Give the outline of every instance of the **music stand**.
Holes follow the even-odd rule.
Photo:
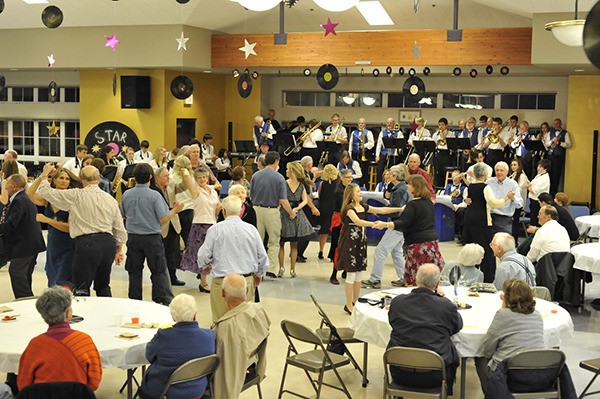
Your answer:
[[[457,166],[461,167],[460,166],[460,157],[461,151],[468,150],[471,148],[470,139],[462,137],[458,138],[446,138],[448,149],[454,152],[456,155]]]
[[[424,162],[427,157],[427,155],[435,153],[436,147],[436,142],[432,140],[413,140],[413,146],[415,147],[415,151],[421,158],[424,165]]]
[[[279,147],[283,147],[287,148],[291,146],[295,146],[295,141],[294,137],[291,133],[287,133],[283,132],[285,133],[279,133],[273,136],[273,141],[274,145],[277,149]]]
[[[236,152],[241,153],[246,153],[250,152],[254,153],[256,150],[253,140],[234,140],[234,144],[235,146]]]
[[[134,170],[136,166],[136,164],[130,164],[125,167],[122,178],[124,179],[122,180],[127,180],[134,177]]]
[[[112,182],[115,178],[118,170],[118,166],[116,165],[107,165],[102,175],[110,181]]]

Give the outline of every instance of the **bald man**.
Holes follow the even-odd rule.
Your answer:
[[[117,201],[109,194],[98,187],[99,177],[99,170],[93,166],[85,166],[79,174],[83,185],[83,189],[58,190],[51,188],[47,178],[54,168],[53,164],[47,163],[38,179],[42,179],[37,193],[54,206],[69,212],[69,234],[75,241],[75,248],[73,260],[73,282],[76,288],[76,295],[89,296],[92,282],[97,296],[111,296],[110,281],[110,274],[113,261],[119,265],[124,257],[122,248],[127,239],[127,235]]]
[[[432,179],[430,175],[424,170],[420,168],[421,163],[421,159],[418,153],[414,153],[409,156],[408,166],[408,170],[410,175],[419,174],[424,177],[431,193],[431,197],[432,201],[435,201],[436,197],[435,191],[432,185]]]

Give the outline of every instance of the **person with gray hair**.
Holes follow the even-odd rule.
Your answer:
[[[266,364],[266,346],[265,344],[257,354],[257,349],[269,335],[271,322],[266,312],[259,304],[246,301],[245,297],[253,290],[248,289],[247,280],[241,275],[233,273],[228,273],[223,280],[221,293],[227,306],[227,312],[214,324],[213,328],[217,337],[217,354],[221,360],[221,365],[214,374],[214,393],[213,397],[221,399],[238,399],[247,373],[250,370],[262,380],[265,376]]]
[[[19,363],[17,382],[19,391],[30,384],[52,382],[77,382],[88,385],[92,390],[97,390],[102,377],[102,368],[100,355],[92,339],[88,334],[71,329],[69,323],[73,315],[71,304],[72,300],[72,293],[64,287],[55,286],[45,290],[36,301],[36,308],[44,320],[49,326],[47,332],[32,339],[21,356]]]
[[[515,240],[510,234],[503,232],[495,234],[490,244],[493,252],[500,262],[496,268],[495,277],[493,283],[498,290],[501,290],[505,281],[511,278],[517,278],[524,281],[532,287],[536,285],[536,273],[534,265],[527,257],[517,253]]]
[[[484,278],[483,273],[476,267],[482,262],[485,253],[484,248],[477,244],[467,244],[459,251],[457,262],[447,262],[441,273],[440,281],[440,285],[444,286],[451,285],[449,275],[455,267],[459,267],[461,274],[457,285],[469,287],[475,283],[482,283]]]
[[[374,266],[369,279],[361,281],[362,287],[379,289],[381,286],[381,280],[386,259],[391,254],[398,279],[391,282],[393,286],[404,286],[405,261],[403,252],[404,238],[403,232],[395,229],[386,229],[386,230],[375,250],[374,257]],[[390,168],[390,187],[387,191],[389,194],[389,207],[402,208],[412,199],[408,191],[408,187],[405,182],[405,170],[399,165],[395,165]],[[393,213],[388,215],[391,221],[399,217],[400,213]]]
[[[256,228],[240,218],[242,203],[241,199],[236,196],[230,195],[223,200],[222,208],[225,219],[221,222],[212,225],[207,231],[203,245],[199,249],[197,255],[198,268],[204,272],[208,272],[212,278],[210,290],[210,301],[213,322],[215,322],[229,310],[221,293],[225,276],[231,273],[238,273],[244,277],[249,288],[245,295],[247,301],[252,301],[254,297],[255,287],[261,283],[262,278],[269,269],[269,261],[261,238]]]
[[[127,235],[117,201],[109,194],[98,188],[99,170],[93,166],[85,166],[80,170],[83,189],[57,190],[50,187],[47,177],[55,167],[50,162],[44,166],[43,171],[38,178],[42,179],[38,191],[39,195],[58,208],[69,212],[69,234],[75,241],[75,247],[73,259],[73,282],[77,290],[76,295],[90,295],[90,287],[93,281],[97,296],[111,296],[110,281],[111,267],[113,263],[119,264],[124,260],[123,246],[127,240]]]
[[[151,364],[144,375],[140,391],[140,399],[160,399],[156,396],[164,387],[172,373],[180,366],[190,360],[216,354],[216,333],[210,329],[199,328],[197,320],[197,306],[195,298],[187,294],[179,294],[173,298],[169,306],[170,312],[175,323],[171,328],[159,329],[155,335],[146,347],[146,358]],[[172,385],[167,392],[167,398],[185,398],[200,397],[205,392],[208,382],[207,376],[199,379]]]
[[[517,182],[508,177],[509,168],[507,162],[502,161],[495,163],[495,177],[491,177],[487,179],[486,184],[490,187],[496,198],[501,198],[511,192],[515,193],[513,198],[508,201],[500,208],[491,209],[492,225],[494,232],[504,232],[512,234],[513,222],[513,217],[517,209],[522,209],[524,204],[520,188]]]
[[[18,169],[18,173],[26,179],[27,179],[28,175],[28,171],[26,167],[17,160],[18,156],[18,154],[15,150],[10,149],[6,151],[5,151],[3,160],[5,161],[11,159],[15,161],[17,165]]]
[[[2,181],[2,191],[7,201],[0,215],[0,235],[4,245],[4,250],[7,258],[10,262],[9,273],[12,289],[15,299],[23,297],[33,296],[32,285],[32,277],[38,254],[46,250],[45,243],[42,234],[40,224],[36,221],[37,208],[27,195],[25,189],[27,185],[26,178],[19,174],[14,174]]]
[[[423,264],[418,269],[416,279],[417,287],[408,294],[401,294],[392,299],[388,315],[390,324],[392,328],[388,348],[399,346],[427,349],[435,352],[443,358],[446,366],[446,378],[448,395],[452,395],[456,371],[460,359],[451,337],[462,329],[463,321],[454,304],[449,300],[441,296],[438,292],[440,273],[438,266],[434,264]],[[416,372],[392,366],[390,371],[394,382],[401,385],[419,388],[432,388],[440,385],[441,378],[441,372]]]
[[[257,224],[256,213],[251,203],[248,198],[249,193],[247,188],[240,184],[233,184],[229,186],[228,195],[233,196],[240,198],[242,204],[241,209],[240,218],[245,222],[255,227]],[[225,219],[223,211],[218,216],[218,223]]]

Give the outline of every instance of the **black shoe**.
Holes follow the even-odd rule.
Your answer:
[[[318,255],[318,259],[324,259],[323,252],[321,251],[319,251]]]
[[[342,275],[342,279],[346,279],[347,275],[347,272],[345,271],[343,271]]]
[[[278,278],[277,275],[271,272],[267,272],[266,275],[267,277],[274,278],[274,279]]]
[[[175,278],[171,280],[171,281],[172,286],[185,286],[186,283],[176,278]]]
[[[200,292],[205,293],[209,293],[211,292],[209,288],[208,284],[204,285],[200,284],[199,287],[198,286]]]
[[[296,262],[299,263],[306,263],[307,259],[306,257],[298,255],[296,259]]]
[[[331,284],[335,285],[339,285],[340,283],[338,279],[336,278],[338,277],[333,276],[329,278],[331,279],[329,280]]]
[[[345,304],[343,310],[350,315],[353,313],[348,309],[346,305]]]

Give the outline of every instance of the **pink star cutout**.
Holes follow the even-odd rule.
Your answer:
[[[335,31],[335,28],[340,24],[338,23],[332,23],[332,22],[329,17],[326,24],[322,24],[320,25],[324,30],[325,28],[325,37],[330,33],[337,35]]]
[[[107,47],[111,47],[113,51],[116,51],[116,45],[122,42],[116,39],[116,33],[115,33],[111,36],[109,36],[105,35],[106,42],[104,46]]]

